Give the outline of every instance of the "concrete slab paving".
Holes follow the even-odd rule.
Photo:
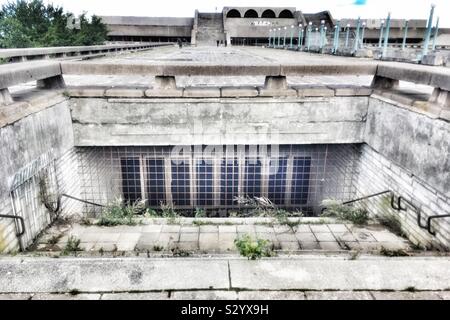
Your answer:
[[[101,294],[79,294],[73,295],[75,294],[66,293],[68,294],[36,294],[31,297],[31,300],[100,300]]]
[[[438,293],[434,292],[372,292],[372,294],[376,300],[442,300]]]
[[[101,295],[101,300],[168,300],[169,298],[169,293],[167,292],[148,292],[144,293],[112,293],[110,294],[106,293]]]
[[[178,291],[172,293],[171,298],[173,300],[238,300],[238,293],[234,291]]]
[[[374,298],[370,292],[354,291],[309,291],[305,292],[306,300],[374,300]]]
[[[240,291],[238,294],[238,299],[241,300],[305,300],[305,293],[301,291],[295,292],[297,291]]]

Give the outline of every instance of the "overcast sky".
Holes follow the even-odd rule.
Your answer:
[[[221,11],[224,6],[278,6],[294,7],[306,13],[311,13],[324,10],[330,10],[335,18],[348,18],[360,16],[364,18],[384,18],[390,10],[393,18],[428,19],[429,10],[432,3],[436,4],[436,15],[441,17],[441,26],[450,27],[450,0],[310,0],[306,1],[292,0],[163,0],[159,1],[151,0],[44,0],[47,2],[61,5],[68,11],[79,14],[86,10],[89,14],[106,15],[156,16],[193,17],[195,8],[205,12]],[[9,0],[0,0],[2,4]]]

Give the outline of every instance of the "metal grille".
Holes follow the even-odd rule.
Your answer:
[[[174,152],[172,147],[85,147],[77,149],[79,160],[79,172],[81,179],[83,199],[105,205],[120,198],[127,202],[144,200],[150,208],[158,208],[162,204],[169,204],[187,213],[199,208],[212,211],[222,211],[240,209],[239,204],[235,200],[236,196],[247,197],[267,197],[280,208],[298,209],[309,215],[318,213],[322,200],[329,198],[348,200],[352,198],[354,191],[352,184],[358,155],[353,145],[284,145],[278,147],[275,154],[275,147],[261,148],[254,146],[216,146],[213,151],[201,146],[184,147],[182,154]],[[84,213],[99,213],[95,207],[86,204]]]

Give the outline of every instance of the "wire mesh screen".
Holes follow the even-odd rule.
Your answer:
[[[238,197],[264,197],[269,199],[279,208],[299,210],[308,215],[319,214],[321,202],[325,199],[349,200],[354,196],[353,180],[358,158],[357,149],[352,145],[285,145],[268,147],[248,146],[216,146],[212,149],[205,146],[191,146],[183,147],[183,152],[175,152],[173,147],[87,147],[77,148],[82,199],[104,205],[120,199],[127,202],[144,201],[148,207],[157,209],[163,204],[167,204],[188,214],[198,208],[220,213],[230,210],[243,209],[236,199]],[[84,213],[91,214],[98,214],[98,208],[85,204]]]

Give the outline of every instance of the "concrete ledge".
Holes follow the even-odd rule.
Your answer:
[[[258,91],[256,87],[222,87],[221,90],[221,96],[224,97],[230,98],[247,97],[257,97],[258,95]]]
[[[330,89],[333,89],[335,93],[335,96],[369,96],[371,95],[373,91],[371,88],[365,87],[361,87],[341,86],[330,86]]]
[[[298,86],[300,87],[295,87],[293,88],[297,90],[298,97],[333,97],[335,94],[334,90],[328,88],[324,86]]]
[[[180,88],[176,89],[150,89],[145,91],[145,96],[151,98],[174,98],[183,97],[183,93],[184,89],[183,88]]]
[[[0,65],[0,89],[6,88],[23,83],[45,79],[61,75],[61,68],[59,63],[53,62],[42,61],[40,62],[35,62],[12,64]]]
[[[95,87],[87,86],[89,87],[82,86],[84,87],[70,87],[67,89],[67,93],[72,97],[84,97],[88,98],[103,97],[105,96],[105,92],[109,87]]]
[[[110,89],[105,90],[105,97],[126,97],[141,98],[145,96],[144,92],[145,90],[146,89],[141,89],[121,88],[114,88]]]
[[[204,87],[200,88],[194,87],[188,87],[184,89],[183,97],[198,97],[202,98],[219,97],[221,96],[220,89],[221,88],[211,87]]]
[[[259,94],[259,96],[264,97],[296,97],[297,95],[297,91],[294,89],[289,89],[289,88],[281,90],[271,89],[262,88],[258,88]]]

